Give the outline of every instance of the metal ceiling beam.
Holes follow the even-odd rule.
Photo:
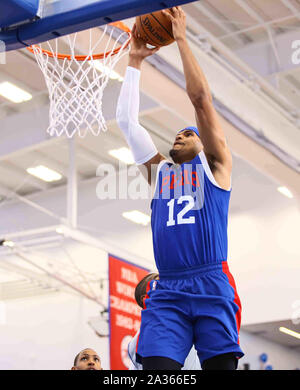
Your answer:
[[[236,3],[248,13],[248,14],[262,25],[266,31],[268,35],[274,55],[276,59],[278,67],[280,68],[281,67],[281,63],[277,48],[274,41],[273,34],[271,27],[265,23],[265,20],[255,11],[253,9],[245,0],[235,0]]]
[[[57,220],[61,223],[67,225],[68,223],[67,219],[54,213],[50,210],[42,206],[35,202],[30,199],[30,195],[26,197],[22,196],[0,184],[0,194],[6,198],[1,203],[1,207],[4,207],[4,205],[15,201],[19,201],[26,204],[43,213],[48,216]],[[111,164],[111,160],[107,159],[107,160],[97,156],[91,152],[77,145],[77,149],[76,153],[77,157],[84,158],[91,163],[94,163],[97,168],[100,163],[106,162]],[[95,186],[99,179],[96,175],[96,168],[95,170],[95,177],[86,179],[80,180],[78,184],[79,186],[84,185],[95,182]],[[47,193],[48,189],[38,191],[39,196]],[[67,192],[67,184],[63,184],[60,188]],[[12,234],[7,236],[8,238],[12,238],[16,235]],[[31,233],[36,235],[36,230]],[[52,230],[55,231],[55,225]],[[40,231],[40,229],[37,230]]]
[[[60,173],[66,177],[67,179],[69,170],[68,168],[69,167],[64,164],[55,160],[55,159],[44,153],[42,147],[40,151],[37,150],[29,152],[36,160],[38,164],[42,164]],[[83,175],[81,173],[77,172],[78,177],[79,179],[83,179]]]
[[[86,298],[90,300],[94,301],[100,305],[101,306],[105,308],[105,306],[102,302],[99,296],[96,296],[92,295],[86,291],[80,286],[76,283],[61,275],[54,271],[51,271],[40,265],[34,262],[27,253],[23,253],[22,250],[15,250],[14,253],[23,260],[27,263],[35,267],[41,271],[42,271],[48,276],[68,287],[75,291]]]
[[[77,156],[83,159],[93,165],[94,165],[95,168],[99,166],[100,163],[105,162],[110,162],[109,158],[106,159],[105,157],[99,155],[99,156],[92,151],[88,149],[84,146],[82,144],[78,143],[76,152]],[[66,145],[62,145],[63,148],[67,148],[67,146]]]
[[[294,17],[295,16],[298,19],[300,20],[299,10],[289,1],[291,0],[280,0],[282,4],[283,3],[292,13]]]
[[[98,293],[97,295],[91,285],[97,280],[90,280],[88,274],[75,265],[75,259],[72,259],[68,253],[69,264],[59,260],[59,257],[52,258],[48,255],[25,247],[21,244],[16,243],[16,245],[10,249],[10,254],[19,257],[27,263],[43,272],[43,277],[47,276],[57,281],[70,288],[89,299],[94,301],[102,305],[104,305]],[[149,265],[149,260],[144,258],[140,258],[129,252],[122,249],[119,252],[114,245],[111,246],[82,231],[64,225],[60,226],[63,236],[92,247],[104,250],[108,253],[114,253],[119,256],[122,250],[122,256],[127,255],[129,260],[134,259],[134,263],[141,261],[141,263]],[[56,227],[52,227],[40,229],[41,232],[46,230],[50,231]],[[39,234],[39,229],[36,229],[36,234]],[[2,264],[0,256],[0,266]]]
[[[50,139],[46,131],[48,126],[49,109],[49,105],[46,105],[39,108],[38,110],[20,113],[6,117],[1,120],[1,132],[0,155],[0,160],[6,159],[25,152],[36,149],[39,144],[39,146],[45,142],[51,142],[55,143],[61,140],[54,137]]]
[[[7,258],[1,258],[0,256],[0,268],[10,273],[21,275],[27,278],[27,280],[34,280],[40,283],[49,287],[57,287],[62,285],[60,282],[58,285],[58,283],[44,274],[38,273],[31,270],[28,267],[26,268],[16,264],[15,262],[7,262]]]
[[[217,62],[221,63],[224,68],[228,70],[243,82],[246,84],[250,77],[253,77],[267,95],[265,98],[271,104],[293,123],[294,118],[291,117],[290,112],[296,110],[296,105],[279,92],[273,85],[266,80],[250,65],[236,53],[231,50],[223,43],[211,33],[202,26],[200,26],[195,19],[189,15],[188,22],[189,25],[193,26],[194,30],[200,34],[205,35],[207,40],[216,51],[210,51],[211,57]],[[188,33],[188,39],[199,46],[199,39],[191,34]],[[257,52],[254,57],[255,59]]]
[[[170,147],[173,141],[166,135],[165,135],[161,126],[158,126],[150,120],[149,119],[142,116],[140,118],[140,124],[144,127],[151,133],[156,137],[158,138],[166,144],[166,146]]]
[[[128,260],[133,262],[135,264],[141,265],[147,267],[153,266],[153,261],[149,261],[149,259],[142,257],[132,253],[121,247],[119,247],[114,243],[111,244],[101,239],[96,238],[89,234],[81,230],[77,229],[71,229],[65,226],[62,227],[65,236],[82,243],[96,248],[101,249],[108,253],[113,253],[117,256],[126,256]]]
[[[236,32],[236,28],[230,27],[223,23],[221,19],[214,13],[209,10],[206,5],[203,4],[203,2],[198,2],[193,4],[195,5],[194,6],[201,12],[209,18],[214,23],[225,32],[228,33]],[[244,39],[241,38],[235,35],[232,38],[240,44],[245,44]],[[223,16],[224,20],[225,22],[225,16]],[[226,21],[230,22],[229,20]]]
[[[32,207],[41,212],[63,223],[65,222],[65,218],[62,217],[57,215],[49,210],[45,208],[25,197],[20,195],[15,192],[8,189],[2,185],[0,183],[0,194],[6,198],[10,199],[11,200],[15,199],[21,201],[21,202],[26,204],[31,207]]]
[[[265,26],[265,20],[255,11],[253,9],[248,3],[246,0],[235,0],[236,3],[242,8],[254,19],[260,23],[264,26]]]
[[[256,30],[260,28],[264,28],[266,26],[271,26],[274,24],[286,22],[296,17],[300,17],[300,12],[296,13],[298,14],[286,16],[281,18],[277,18],[273,20],[269,21],[265,21],[264,23],[259,23],[237,31],[235,32],[229,33],[225,35],[219,37],[220,40],[224,40],[231,37]]]
[[[7,161],[2,161],[1,164],[1,168],[5,169],[6,170],[8,175],[10,175],[16,179],[19,183],[17,187],[13,189],[15,192],[19,190],[26,183],[40,190],[45,190],[49,188],[49,185],[45,182],[41,180],[34,177],[28,173],[27,173],[25,169],[27,167],[24,167],[24,170]]]
[[[40,234],[46,234],[53,233],[57,230],[56,229],[60,227],[60,225],[51,225],[49,226],[40,228],[30,229],[12,232],[5,235],[5,238],[10,240],[14,240],[15,238],[19,238],[28,237]]]
[[[69,168],[67,188],[67,217],[68,225],[73,228],[77,228],[78,212],[78,183],[76,161],[76,137],[68,139],[69,153]]]
[[[299,39],[299,31],[294,31],[276,35],[276,46],[280,61],[280,67],[278,68],[277,62],[272,54],[269,41],[265,40],[247,45],[244,47],[235,51],[235,52],[239,57],[253,68],[257,72],[264,77],[279,73],[286,73],[294,69],[299,69],[299,65],[293,64],[292,61],[292,42]]]
[[[286,77],[279,74],[280,82],[282,82],[288,86],[291,90],[292,93],[297,95],[299,98],[300,100],[300,89],[294,84]],[[299,113],[300,111],[300,105],[298,111]],[[295,99],[295,96],[294,97]]]

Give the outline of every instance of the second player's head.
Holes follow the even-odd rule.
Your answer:
[[[74,364],[72,368],[72,370],[102,370],[100,357],[98,355],[93,349],[88,348],[83,350],[76,356],[74,360]]]
[[[159,274],[155,273],[151,273],[151,274],[146,275],[137,285],[135,289],[135,298],[138,305],[142,308],[144,308],[143,303],[143,301],[147,293],[147,289],[148,283],[152,280],[158,280],[159,278]]]
[[[170,157],[172,158],[175,163],[181,164],[185,162],[190,161],[203,149],[203,146],[197,128],[193,127],[187,127],[177,133],[173,146],[169,153]]]

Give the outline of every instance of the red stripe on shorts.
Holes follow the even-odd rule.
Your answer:
[[[236,313],[236,318],[237,330],[239,334],[241,322],[241,309],[242,311],[241,302],[239,296],[238,297],[235,281],[232,275],[229,270],[228,266],[227,261],[223,261],[222,264],[222,269],[228,278],[230,284],[234,290],[235,295],[234,299],[234,303],[236,303],[237,304],[239,308],[237,312]],[[238,345],[239,343],[239,336],[238,338]]]

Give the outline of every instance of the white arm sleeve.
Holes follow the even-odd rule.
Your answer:
[[[155,156],[158,152],[147,130],[140,125],[138,120],[140,99],[139,92],[140,71],[138,69],[128,66],[126,72],[118,101],[116,118],[119,126],[122,131],[133,154],[136,164],[142,164],[148,161]]]
[[[142,365],[136,362],[136,354],[137,342],[139,334],[139,331],[138,331],[133,338],[129,343],[128,348],[128,353],[130,360],[130,365],[129,370],[142,370]]]

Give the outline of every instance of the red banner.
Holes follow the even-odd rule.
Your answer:
[[[110,370],[127,370],[130,362],[128,354],[128,345],[131,339],[140,328],[141,317],[140,313],[141,309],[136,303],[134,296],[135,287],[138,283],[149,271],[110,255],[109,256],[109,295],[110,327]]]

